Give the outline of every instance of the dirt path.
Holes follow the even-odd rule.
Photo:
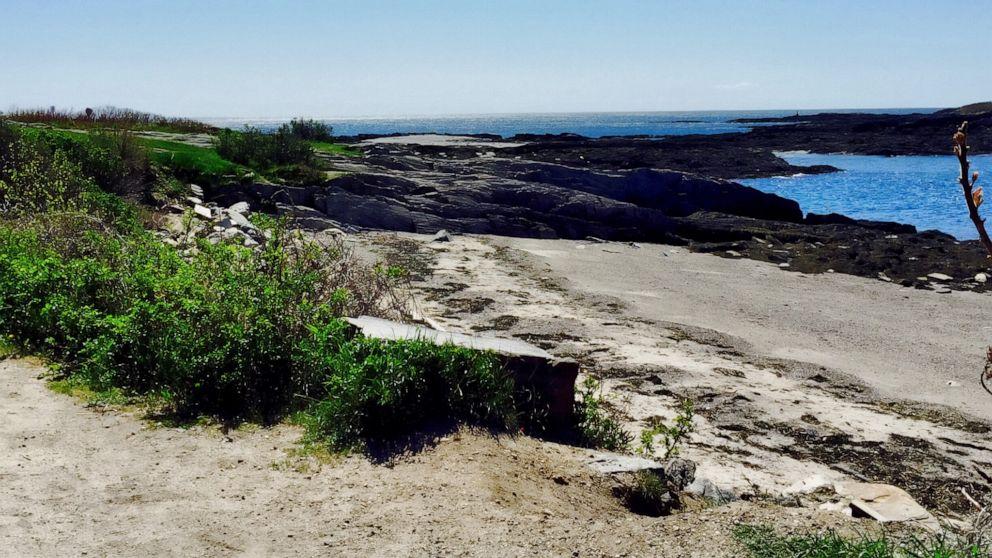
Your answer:
[[[735,522],[768,523],[782,527],[850,525],[841,515],[742,503],[675,517],[655,519],[630,514],[609,494],[609,487],[582,464],[583,451],[522,437],[501,439],[465,432],[454,434],[430,450],[388,466],[372,464],[359,456],[325,462],[290,456],[300,432],[288,427],[222,433],[213,427],[161,428],[126,413],[84,407],[78,400],[49,391],[38,377],[45,368],[24,360],[0,361],[0,555],[17,557],[88,556],[734,556],[739,553],[730,534]]]
[[[700,474],[713,482],[743,492],[792,493],[803,484],[855,479],[895,484],[907,490],[932,511],[954,513],[971,509],[959,488],[986,494],[992,458],[988,424],[932,403],[958,404],[983,417],[990,416],[970,370],[964,368],[982,347],[982,314],[992,310],[992,298],[972,293],[939,294],[902,289],[894,285],[847,276],[800,276],[759,262],[725,259],[664,246],[459,236],[446,243],[427,242],[423,237],[385,235],[372,237],[382,253],[402,254],[406,264],[430,271],[416,286],[422,293],[422,315],[445,329],[518,337],[537,343],[557,355],[577,357],[587,370],[606,378],[606,386],[635,435],[655,418],[670,419],[679,399],[687,397],[697,403],[697,429],[686,455],[700,463]]]

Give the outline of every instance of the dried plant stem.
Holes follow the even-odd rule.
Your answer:
[[[987,252],[992,258],[992,242],[986,230],[984,222],[978,212],[978,203],[973,190],[978,177],[977,173],[969,175],[970,164],[967,158],[968,151],[967,138],[967,120],[961,124],[954,138],[954,152],[958,159],[961,173],[959,179],[968,209],[969,215],[977,230],[981,241]]]

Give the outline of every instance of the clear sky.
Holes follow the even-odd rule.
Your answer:
[[[162,113],[195,116],[382,116],[466,113],[952,106],[992,98],[992,1],[792,0],[788,1],[480,0],[339,1],[115,0],[80,2],[50,0],[0,0],[0,109],[54,105],[77,108],[111,104]]]

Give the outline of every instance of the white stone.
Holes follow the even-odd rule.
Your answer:
[[[208,219],[212,219],[213,215],[212,211],[208,208],[200,204],[196,204],[193,209],[196,214],[202,217]]]
[[[983,272],[975,275],[974,280],[979,283],[986,283],[988,280],[988,274],[987,274]]]
[[[947,275],[942,273],[931,273],[926,276],[937,281],[944,281],[944,282],[953,280],[953,277]]]
[[[248,213],[250,210],[249,204],[243,201],[242,202],[238,202],[232,205],[228,208],[228,212],[232,213],[243,214]]]

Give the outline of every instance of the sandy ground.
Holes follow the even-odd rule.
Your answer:
[[[224,433],[213,427],[163,428],[129,413],[88,408],[75,399],[49,391],[38,377],[44,367],[25,360],[0,361],[0,555],[22,558],[68,556],[733,556],[741,553],[730,534],[736,523],[768,523],[793,530],[811,527],[864,528],[838,514],[743,503],[665,518],[633,516],[610,494],[608,484],[583,465],[584,451],[522,437],[497,439],[482,434],[459,432],[440,440],[436,447],[388,466],[373,464],[358,455],[325,462],[291,455],[300,432],[290,426]]]

